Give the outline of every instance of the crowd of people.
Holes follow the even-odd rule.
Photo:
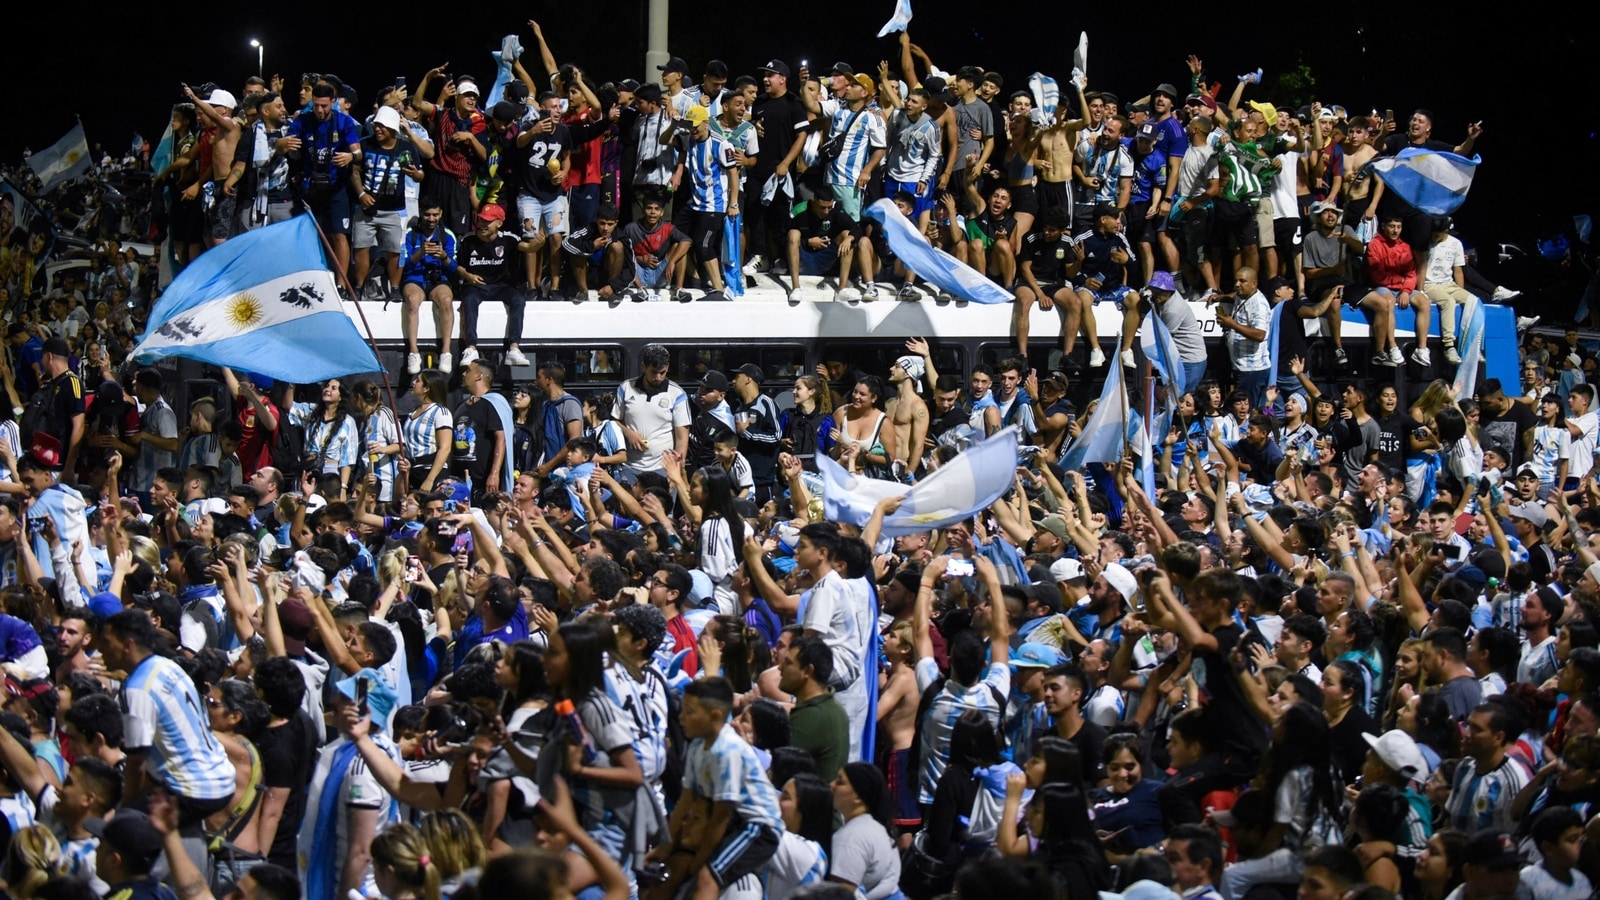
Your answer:
[[[43,900],[590,898],[968,897],[1409,898],[1590,897],[1600,853],[1586,842],[1600,789],[1600,518],[1593,353],[1572,334],[1523,340],[1519,386],[1483,379],[1468,398],[1442,379],[1404,401],[1394,381],[1312,370],[1305,329],[1284,328],[1273,373],[1261,311],[1289,301],[1307,322],[1359,293],[1376,321],[1399,304],[1463,302],[1470,289],[1447,223],[1386,207],[1326,160],[1380,150],[1389,126],[1260,108],[1201,91],[1187,125],[1193,150],[1221,116],[1222,191],[1204,228],[1185,216],[1145,215],[1099,167],[1173,121],[1177,89],[1153,91],[1148,110],[1088,91],[1042,124],[1026,113],[983,132],[1004,81],[966,68],[944,84],[907,39],[906,92],[840,65],[788,92],[789,66],[770,60],[759,84],[712,62],[698,87],[674,58],[656,83],[589,86],[583,73],[557,64],[533,29],[556,91],[516,91],[484,115],[473,78],[432,69],[410,94],[386,87],[365,126],[354,90],[330,76],[307,76],[292,120],[276,85],[247,84],[244,119],[222,88],[176,112],[171,236],[181,259],[309,204],[357,284],[381,261],[414,329],[424,299],[446,324],[462,300],[461,364],[413,370],[398,401],[364,378],[304,386],[222,369],[223,392],[173,408],[172,373],[124,361],[160,286],[110,243],[92,277],[46,294],[24,278],[12,306],[0,417],[0,838],[8,893]],[[1179,405],[1148,459],[1062,466],[1085,424],[1062,372],[1036,373],[1024,357],[939,373],[936,343],[913,339],[885,373],[831,364],[791,380],[752,362],[676,384],[667,347],[646,345],[618,388],[574,396],[561,363],[533,359],[534,379],[500,387],[473,334],[476,303],[589,285],[620,293],[724,277],[719,219],[775,177],[786,186],[744,222],[764,260],[823,255],[872,273],[882,242],[859,226],[861,205],[881,189],[915,218],[986,214],[1003,232],[966,233],[964,259],[1018,286],[1018,304],[1061,304],[1072,341],[1101,298],[1124,305],[1123,360],[1144,315],[1159,315],[1180,349]],[[1011,427],[1023,443],[1011,491],[938,527],[908,528],[892,495],[859,521],[837,514],[822,457],[863,478],[915,483]],[[1261,176],[1259,114],[1315,193],[1318,236],[1266,245],[1241,184]],[[1228,275],[1231,372],[1214,379],[1181,282],[1218,292]],[[864,166],[843,182],[797,172],[808,146],[829,143],[814,117],[867,140]],[[1310,254],[1363,248],[1368,268],[1422,280],[1365,292],[1321,256],[1295,264],[1289,246]],[[876,188],[878,140],[918,161]],[[1064,160],[1085,155],[1097,195],[1079,199]],[[515,178],[485,162],[526,150]],[[1432,117],[1418,113],[1409,140],[1425,142]],[[824,167],[853,165],[849,140]]]

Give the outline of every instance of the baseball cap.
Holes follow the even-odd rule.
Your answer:
[[[1177,89],[1172,83],[1160,83],[1152,92],[1152,96],[1159,94],[1164,94],[1175,101],[1178,97]]]
[[[856,73],[851,66],[842,62],[837,62],[832,65],[828,71],[829,74],[838,75],[852,76]]]
[[[1512,868],[1520,868],[1525,862],[1518,851],[1516,841],[1510,834],[1492,828],[1479,831],[1468,840],[1463,858],[1473,865],[1482,867],[1492,871],[1501,871]]]
[[[214,106],[221,106],[231,110],[238,108],[238,103],[234,95],[227,91],[219,88],[212,91],[205,102],[209,105]]]
[[[627,78],[617,82],[617,87],[619,91],[624,91],[632,93],[636,93],[641,86],[639,81],[631,78]]]
[[[1292,286],[1290,282],[1285,278],[1281,276],[1275,276],[1261,285],[1261,289],[1266,296],[1270,297],[1280,289]]]
[[[1045,644],[1030,642],[1025,642],[1011,654],[1010,663],[1011,668],[1049,668],[1063,664],[1067,661],[1065,656],[1057,649]]]
[[[503,208],[497,204],[489,203],[480,207],[476,215],[476,218],[487,221],[494,221],[503,222],[506,216]]]
[[[1120,98],[1114,93],[1107,91],[1103,91],[1099,93],[1100,100],[1107,104],[1120,106]]]
[[[289,656],[300,656],[304,654],[307,639],[314,625],[312,613],[303,601],[296,597],[288,597],[278,604],[278,613],[286,651]]]
[[[721,372],[716,370],[710,370],[703,375],[700,382],[700,392],[711,390],[726,393],[731,389],[729,379]]]
[[[386,106],[379,108],[374,116],[374,124],[382,126],[392,131],[398,131],[401,126],[401,117],[399,112],[392,107]]]
[[[1066,541],[1068,537],[1066,520],[1061,515],[1051,514],[1043,518],[1037,523],[1038,527],[1050,533],[1059,539]]]
[[[129,862],[134,869],[147,871],[163,851],[163,837],[150,821],[145,813],[130,809],[120,809],[112,820],[93,818],[85,820],[83,824],[85,828]]]
[[[1176,292],[1176,286],[1171,273],[1164,271],[1157,271],[1152,274],[1147,286],[1153,290],[1169,292]]]
[[[1209,816],[1212,822],[1219,826],[1227,828],[1244,827],[1254,827],[1267,824],[1273,812],[1274,798],[1264,790],[1252,788],[1241,793],[1229,809],[1211,810]]]
[[[655,103],[659,103],[661,99],[661,87],[657,84],[652,82],[650,83],[640,84],[635,92],[635,98],[637,99]]]
[[[679,57],[671,57],[665,64],[655,67],[663,73],[675,72],[688,75],[689,69],[685,60]]]
[[[1094,215],[1095,219],[1106,217],[1119,218],[1119,213],[1115,206],[1104,203],[1096,206],[1094,210]]]
[[[753,363],[747,363],[738,367],[733,371],[737,374],[742,374],[750,378],[759,385],[764,381],[764,372],[759,366]]]
[[[1191,93],[1185,100],[1186,105],[1197,104],[1212,112],[1216,111],[1217,105],[1215,99],[1208,94],[1202,93]]]
[[[1426,761],[1413,739],[1406,733],[1397,728],[1386,732],[1380,737],[1366,732],[1362,737],[1388,768],[1410,780],[1415,780],[1426,775],[1428,770]]]
[[[1150,121],[1146,121],[1138,127],[1136,134],[1136,138],[1154,141],[1157,137],[1157,129],[1155,123]]]
[[[456,80],[456,93],[465,95],[466,94],[479,95],[479,89],[472,77],[462,76]]]
[[[1137,580],[1131,572],[1119,563],[1110,563],[1103,568],[1102,574],[1106,579],[1108,584],[1121,595],[1124,600],[1130,600],[1136,594],[1138,589]]]
[[[1519,478],[1525,475],[1538,478],[1539,474],[1537,469],[1532,462],[1525,462],[1518,467],[1514,476]]]
[[[506,125],[516,120],[519,113],[519,106],[507,100],[502,100],[494,104],[490,111],[492,118],[502,125]]]
[[[1076,559],[1064,558],[1055,561],[1050,567],[1050,575],[1055,581],[1060,582],[1086,577],[1085,571],[1081,563]]]
[[[685,113],[684,118],[690,123],[691,127],[697,127],[709,121],[710,116],[707,108],[698,104],[694,104],[689,106]]]
[[[858,73],[853,76],[853,80],[870,93],[877,89],[872,77],[864,73]]]
[[[1279,116],[1276,105],[1251,100],[1248,104],[1252,110],[1261,114],[1269,126],[1275,125]]]
[[[63,466],[61,442],[56,436],[40,429],[33,434],[27,454],[27,459],[47,470],[58,470]]]
[[[51,337],[44,342],[42,346],[42,352],[63,357],[69,357],[71,353],[70,347],[64,338],[56,337]]]
[[[1542,506],[1537,501],[1529,503],[1510,505],[1510,514],[1513,519],[1522,519],[1527,521],[1537,529],[1544,528],[1548,521],[1548,515]]]
[[[781,60],[777,59],[772,59],[758,67],[758,72],[766,72],[782,76],[786,78],[790,76],[790,70],[787,64]]]

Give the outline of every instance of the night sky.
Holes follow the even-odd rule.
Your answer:
[[[1482,119],[1486,131],[1476,147],[1485,160],[1459,221],[1468,232],[1524,234],[1577,212],[1597,211],[1600,188],[1589,174],[1600,157],[1593,63],[1600,39],[1565,15],[1479,17],[1463,7],[1451,18],[1417,4],[1336,4],[1317,7],[1293,29],[1272,26],[1291,17],[1268,6],[1118,4],[1114,14],[1011,0],[913,0],[912,36],[944,70],[970,64],[1003,72],[1007,92],[1025,87],[1028,74],[1038,69],[1065,81],[1079,30],[1090,34],[1089,83],[1133,100],[1163,81],[1187,85],[1186,54],[1198,54],[1226,97],[1239,73],[1262,65],[1269,79],[1303,62],[1316,78],[1315,99],[1353,109],[1395,109],[1401,121],[1418,105],[1435,110],[1437,138],[1458,142],[1467,122]],[[59,137],[81,115],[91,140],[121,150],[136,130],[158,140],[181,82],[215,81],[236,93],[257,65],[251,37],[264,42],[266,74],[281,73],[291,84],[305,71],[332,72],[358,88],[363,115],[376,89],[404,73],[414,86],[428,68],[449,61],[451,72],[476,74],[486,89],[494,74],[489,54],[510,31],[532,44],[525,18],[538,17],[559,61],[577,63],[599,80],[642,76],[645,30],[644,0],[593,0],[496,17],[480,11],[452,22],[437,13],[451,4],[325,4],[295,12],[319,22],[314,31],[260,11],[225,22],[197,15],[151,17],[147,4],[106,5],[67,37],[75,62],[53,66],[47,75],[17,71],[7,80],[29,97],[0,134],[0,158],[15,162],[25,144],[36,150]],[[873,37],[893,11],[893,0],[818,4],[692,4],[681,0],[672,7],[670,48],[698,74],[707,58],[722,57],[737,76],[773,56],[819,68],[838,60],[870,72],[886,56],[898,71],[894,39]],[[1238,40],[1236,29],[1192,23],[1221,9],[1250,10],[1240,17],[1278,41]],[[48,101],[23,83],[46,76]],[[1495,224],[1509,213],[1533,224]],[[1252,86],[1246,98],[1280,99]],[[527,59],[536,78],[541,74],[536,54]],[[161,34],[160,43],[128,37]],[[1554,189],[1528,191],[1529,182]]]

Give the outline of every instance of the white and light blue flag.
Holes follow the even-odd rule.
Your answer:
[[[1471,398],[1475,393],[1479,369],[1483,359],[1485,324],[1486,318],[1483,303],[1475,296],[1471,296],[1462,312],[1461,319],[1464,324],[1463,333],[1460,342],[1462,361],[1457,370],[1454,386],[1456,397]]]
[[[1060,93],[1059,85],[1054,78],[1035,71],[1029,78],[1028,85],[1037,109],[1043,114],[1046,123],[1054,123],[1059,105]]]
[[[1128,445],[1128,435],[1131,415],[1124,380],[1120,372],[1114,372],[1107,378],[1093,413],[1062,457],[1061,464],[1065,470],[1080,470],[1092,461],[1114,466],[1121,458]]]
[[[50,147],[32,154],[27,162],[42,184],[40,195],[46,194],[59,185],[88,171],[91,163],[90,154],[81,120],[64,136]]]
[[[891,249],[909,270],[924,280],[960,299],[982,304],[1008,304],[1014,301],[1012,294],[978,272],[924,240],[916,228],[889,199],[880,199],[865,210],[864,214],[881,225]]]
[[[1433,215],[1447,215],[1459,208],[1466,198],[1481,159],[1476,155],[1469,158],[1453,153],[1410,146],[1395,156],[1378,159],[1369,165],[1386,186],[1386,190],[1418,209]]]
[[[147,363],[174,357],[192,359],[303,385],[346,374],[381,371],[381,365],[344,310],[310,215],[301,215],[288,221],[249,232],[202,254],[173,280],[152,311],[147,329],[133,353],[136,360]]]
[[[1163,384],[1163,401],[1157,408],[1169,406],[1175,408],[1181,400],[1184,381],[1184,369],[1177,345],[1170,331],[1158,314],[1153,310],[1147,315],[1139,333],[1142,353],[1160,376]],[[1167,302],[1183,302],[1179,297]]]
[[[893,33],[906,31],[913,15],[909,0],[897,0],[894,14],[878,33],[877,37],[882,38]]]
[[[1018,429],[1013,425],[965,450],[913,486],[852,474],[822,453],[816,459],[824,482],[823,499],[827,520],[865,525],[879,501],[890,496],[904,497],[898,510],[884,519],[881,535],[891,537],[921,533],[961,521],[990,506],[1014,485],[1019,441]]]

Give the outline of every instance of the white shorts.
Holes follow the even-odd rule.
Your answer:
[[[366,212],[363,208],[354,211],[351,234],[351,246],[355,249],[381,248],[385,253],[398,254],[404,250],[405,224],[398,210]]]
[[[541,232],[547,234],[566,233],[567,199],[563,196],[550,201],[542,201],[529,195],[519,195],[517,199],[517,212],[524,229],[523,237],[528,240]]]

